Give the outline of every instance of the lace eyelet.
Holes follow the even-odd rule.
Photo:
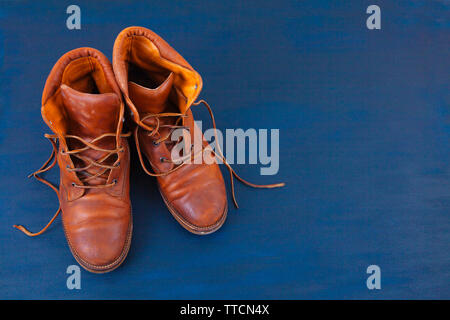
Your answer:
[[[120,161],[116,163],[118,164],[115,165],[115,167],[119,167],[120,165]]]
[[[70,165],[66,165],[66,168],[69,169],[70,169]]]
[[[117,184],[117,179],[113,179],[112,182],[114,185]]]
[[[71,183],[72,187],[75,187],[77,185],[73,182]]]
[[[168,159],[165,157],[160,157],[160,162],[163,163]]]
[[[155,146],[159,146],[160,143],[155,141],[153,141],[153,145]]]

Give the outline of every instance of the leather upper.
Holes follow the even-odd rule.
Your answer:
[[[60,170],[59,200],[61,205],[63,226],[71,250],[78,262],[89,271],[98,272],[110,271],[121,263],[127,254],[131,239],[132,222],[129,192],[129,150],[127,140],[122,133],[124,109],[120,91],[115,81],[110,63],[103,54],[93,48],[80,48],[69,52],[62,56],[52,69],[45,86],[42,101],[42,117],[56,135],[59,141],[57,160]]]
[[[206,149],[209,145],[204,139],[202,133],[196,128],[190,107],[200,93],[202,86],[202,80],[199,74],[168,44],[152,31],[141,27],[130,27],[120,33],[115,42],[113,54],[113,66],[117,81],[131,112],[131,116],[137,127],[136,139],[140,150],[146,157],[156,175],[161,193],[172,214],[185,228],[196,233],[207,233],[223,223],[226,214],[227,204],[226,191],[222,175],[217,163],[185,164],[178,168],[171,160],[172,144],[162,140],[172,133],[171,126],[181,125],[189,131],[193,143],[195,134]],[[175,116],[158,116],[167,113],[181,115],[181,119]]]

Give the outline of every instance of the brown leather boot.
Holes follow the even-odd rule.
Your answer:
[[[21,226],[14,226],[30,236],[35,236],[44,233],[62,209],[62,220],[65,233],[70,249],[78,263],[88,271],[99,273],[107,272],[116,268],[124,261],[130,246],[132,230],[132,219],[129,192],[129,151],[126,134],[122,134],[124,106],[109,60],[100,52],[91,48],[80,48],[64,54],[54,66],[48,78],[43,92],[41,113],[44,120],[54,133],[46,136],[53,145],[52,155],[42,167],[32,175],[55,190],[59,198],[60,208],[46,227],[38,233],[31,233]],[[53,167],[57,162],[60,168],[60,183],[59,190],[39,175]]]
[[[160,192],[170,212],[183,227],[196,234],[208,234],[220,228],[226,219],[227,209],[226,191],[222,175],[216,160],[216,155],[224,161],[230,171],[230,175],[251,186],[269,188],[281,186],[283,184],[259,186],[249,183],[239,177],[226,162],[221,153],[214,153],[206,140],[196,127],[190,107],[202,102],[207,106],[215,126],[211,109],[205,101],[195,102],[202,88],[202,80],[199,74],[171,47],[161,38],[149,29],[138,27],[130,27],[123,30],[116,39],[113,52],[113,66],[117,82],[131,111],[131,117],[136,125],[134,132],[138,154],[142,165],[147,174],[157,177]],[[187,154],[181,164],[171,157],[174,141],[170,138],[176,128],[185,128],[190,134],[189,147],[201,140],[200,149]],[[212,161],[196,163],[196,155],[213,155]],[[140,151],[144,153],[153,170],[146,168]],[[231,179],[234,203],[237,205],[234,195],[233,179]]]

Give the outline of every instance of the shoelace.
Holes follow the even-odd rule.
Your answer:
[[[165,176],[181,168],[191,157],[195,157],[205,149],[203,149],[194,154],[191,153],[182,158],[182,163],[176,166],[172,169],[166,172],[160,173],[154,173],[147,169],[141,153],[139,145],[138,133],[141,126],[144,130],[149,131],[148,136],[153,136],[159,133],[158,132],[159,128],[168,127],[172,129],[169,134],[154,141],[154,144],[158,144],[167,140],[176,128],[188,128],[178,125],[178,124],[182,117],[186,117],[186,115],[179,113],[163,113],[159,114],[149,114],[142,118],[136,127],[134,133],[135,141],[140,162],[142,167],[147,174],[151,176]],[[217,144],[217,152],[211,150],[215,155],[219,157],[226,166],[230,174],[230,180],[232,196],[233,201],[236,208],[239,208],[236,198],[235,193],[234,181],[233,176],[242,183],[254,188],[276,188],[285,186],[285,183],[281,183],[261,185],[251,183],[240,177],[230,165],[223,154],[218,143]],[[216,124],[212,109],[205,100],[200,100],[192,104],[196,106],[202,104],[206,107],[210,115],[212,122],[216,141],[218,141]],[[171,116],[175,116],[179,117],[174,125],[160,125],[159,117],[168,117]],[[157,124],[152,128],[145,124],[144,121],[150,118],[155,118]],[[171,159],[161,158],[161,161],[173,163],[175,164]]]
[[[85,147],[64,152],[82,160],[89,165],[79,168],[65,168],[69,171],[82,173],[89,177],[79,180],[85,183],[95,178],[100,177],[108,171],[118,167],[120,163],[113,166],[101,163],[114,154],[123,151],[123,147],[121,147],[111,150],[101,148],[92,144],[106,137],[117,136],[113,133],[108,133],[100,136],[89,142],[75,135],[65,135],[64,138],[75,139],[86,145]],[[159,128],[167,127],[171,129],[169,134],[154,141],[155,144],[166,142],[176,128],[188,128],[177,125],[186,114],[176,113],[161,113],[159,114],[150,114],[143,117],[134,132],[136,146],[140,162],[142,167],[147,174],[151,176],[165,176],[181,168],[193,155],[194,159],[199,153],[204,151],[204,149],[195,154],[189,154],[181,159],[183,162],[167,172],[161,173],[154,173],[147,169],[142,156],[139,144],[138,134],[139,128],[149,131],[148,136],[153,136],[159,133]],[[44,136],[51,142],[53,149],[51,154],[47,161],[36,171],[27,177],[34,177],[41,182],[52,188],[59,198],[59,192],[57,187],[38,175],[52,169],[57,163],[57,156],[58,151],[57,142],[58,136],[53,134],[45,134]],[[240,177],[232,168],[228,163],[220,148],[219,144],[217,144],[217,152],[211,150],[215,155],[219,157],[226,166],[230,174],[230,182],[233,201],[236,208],[239,208],[235,194],[234,181],[233,176],[241,182],[253,188],[272,188],[283,187],[286,183],[281,183],[261,185],[251,183]],[[47,225],[38,232],[34,233],[30,232],[23,225],[14,225],[13,227],[18,229],[30,237],[38,236],[47,230],[58,216],[61,211],[60,206]],[[107,153],[100,160],[94,161],[78,154],[90,148]],[[195,105],[203,104],[207,109],[209,113],[213,124],[215,138],[218,142],[216,124],[212,109],[206,101],[201,100],[192,104]],[[111,187],[116,184],[116,180],[108,184],[96,185],[82,185],[72,184],[74,187],[86,189],[103,188]],[[174,116],[179,117],[174,125],[160,125],[159,117],[169,117]],[[104,169],[93,175],[85,171],[93,166],[96,166]],[[156,119],[156,126],[152,128],[145,124],[144,121],[152,117]],[[119,135],[122,138],[130,137],[131,133]],[[163,161],[172,162],[169,158]]]
[[[66,139],[75,139],[84,144],[85,147],[68,151],[61,150],[61,153],[73,156],[89,164],[84,167],[65,168],[68,172],[77,172],[82,174],[86,177],[80,178],[83,185],[72,183],[73,187],[85,189],[98,189],[111,187],[117,183],[116,179],[110,183],[95,185],[86,185],[86,183],[95,178],[101,177],[109,170],[111,170],[120,166],[120,162],[117,162],[114,166],[102,163],[112,155],[125,150],[122,146],[112,150],[101,148],[95,145],[94,143],[106,137],[115,137],[116,133],[106,133],[96,138],[89,142],[75,135],[68,135],[62,136]],[[59,198],[59,192],[56,186],[51,183],[47,180],[39,176],[39,174],[46,172],[53,168],[57,162],[57,158],[56,156],[58,152],[57,142],[58,136],[53,134],[45,134],[44,136],[51,142],[53,149],[51,154],[47,161],[39,169],[28,176],[29,178],[34,177],[41,182],[53,189]],[[37,236],[45,232],[55,220],[61,211],[60,205],[59,208],[46,226],[38,232],[34,233],[31,232],[21,225],[14,225],[13,227],[18,229],[27,235],[31,237]],[[90,159],[78,154],[89,149],[105,152],[105,156],[96,161]],[[95,166],[104,169],[95,174],[91,174],[85,170]],[[120,135],[121,139],[128,137],[132,134],[130,133]]]

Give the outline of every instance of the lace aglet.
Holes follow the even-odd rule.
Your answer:
[[[27,230],[26,228],[21,225],[13,225],[13,227],[21,231],[27,235],[28,236],[32,237],[38,235],[33,233],[32,233]]]
[[[239,209],[239,207],[236,199],[234,195],[233,196],[233,202],[236,209]]]
[[[34,176],[36,174],[34,172],[30,174],[26,177],[30,178]]]
[[[256,188],[263,188],[268,189],[284,187],[285,185],[285,183],[280,183],[264,185],[250,184],[252,183],[243,182],[246,184],[251,187]]]
[[[272,188],[276,188],[283,187],[287,184],[284,183],[276,183],[278,184],[274,184],[273,183]]]

